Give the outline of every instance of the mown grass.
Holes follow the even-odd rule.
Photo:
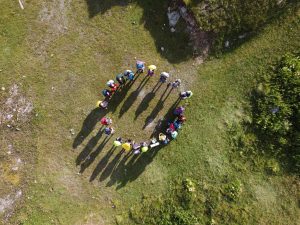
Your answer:
[[[38,116],[34,120],[36,134],[32,141],[37,149],[36,153],[37,161],[24,197],[21,209],[17,210],[10,222],[14,224],[83,224],[87,223],[102,224],[114,224],[117,218],[121,224],[132,224],[128,217],[129,208],[139,208],[143,196],[150,202],[159,197],[164,201],[175,185],[183,179],[189,177],[195,180],[200,209],[196,216],[205,222],[215,221],[221,224],[270,224],[275,221],[279,224],[296,224],[299,213],[297,206],[296,188],[297,179],[288,175],[270,176],[264,173],[265,157],[242,158],[231,150],[226,126],[244,116],[243,108],[249,104],[247,94],[254,85],[259,72],[266,69],[266,65],[286,52],[299,48],[299,12],[292,8],[281,18],[276,20],[257,36],[236,50],[228,53],[219,59],[212,59],[197,68],[192,65],[193,61],[183,57],[173,63],[182,50],[176,50],[186,38],[178,32],[171,43],[169,37],[162,28],[165,14],[157,14],[159,21],[146,27],[145,23],[152,17],[145,17],[145,7],[139,2],[123,6],[114,6],[90,19],[86,2],[73,2],[64,12],[68,21],[64,32],[56,30],[51,21],[62,21],[55,17],[50,20],[41,21],[41,9],[46,6],[51,8],[51,4],[29,2],[26,9],[16,19],[27,22],[14,25],[15,16],[4,23],[23,30],[19,37],[10,32],[8,40],[12,45],[18,39],[20,52],[16,51],[12,58],[6,57],[10,64],[5,71],[5,76],[0,76],[6,86],[14,82],[22,82],[25,91],[32,94]],[[72,147],[75,137],[80,132],[83,123],[93,109],[106,80],[127,68],[134,66],[134,57],[138,57],[150,63],[154,62],[157,66],[173,72],[174,76],[183,77],[186,87],[194,89],[194,96],[188,103],[187,115],[188,121],[177,140],[154,155],[150,152],[137,160],[124,163],[116,150],[112,155],[109,151],[111,144],[97,149],[105,139],[97,134],[101,126],[97,124],[75,151]],[[152,131],[140,131],[163,91],[158,92],[145,111],[134,121],[135,112],[143,98],[137,98],[122,117],[118,118],[123,105],[141,83],[141,76],[123,98],[115,100],[114,111],[109,112],[116,124],[117,134],[142,140],[150,135]],[[228,202],[221,193],[233,179],[240,180],[243,188],[237,202]],[[76,166],[76,160],[83,148],[88,148],[94,158],[90,166],[80,175],[76,173],[82,168]],[[14,3],[4,3],[4,13],[9,19],[11,12],[20,11]],[[174,103],[175,96],[171,95],[157,118],[162,117]],[[144,88],[146,95],[157,81],[150,80]],[[22,68],[17,79],[13,75],[16,68]],[[215,210],[211,213],[207,212],[207,205],[213,205]],[[166,48],[167,53],[158,51],[162,45]],[[77,134],[73,137],[69,131],[72,127]],[[157,43],[155,38],[160,35],[161,42]],[[150,28],[157,32],[156,36],[152,35]],[[135,25],[131,21],[143,21]],[[1,50],[8,45],[3,42]],[[190,49],[184,48],[187,56]],[[26,79],[21,78],[21,74],[26,74]],[[93,182],[89,182],[94,172]],[[17,59],[18,64],[11,63]],[[147,200],[143,204],[151,204]],[[157,0],[153,6],[158,6]],[[95,121],[89,121],[92,125]]]

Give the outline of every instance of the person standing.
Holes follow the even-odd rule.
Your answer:
[[[171,83],[172,88],[178,88],[181,84],[181,80],[180,79],[176,79],[175,81]]]
[[[139,61],[136,61],[136,70],[137,68],[136,74],[139,74],[144,72],[145,68],[145,62],[141,61],[137,60]]]
[[[187,99],[188,98],[192,97],[193,94],[192,91],[183,91],[185,92],[181,92],[179,95],[180,99],[183,100]]]
[[[124,74],[120,73],[122,74],[118,74],[116,77],[116,79],[119,84],[119,85],[123,85],[127,82],[126,81]]]
[[[102,101],[98,101],[96,105],[96,107],[103,108],[103,109],[107,109],[108,105],[108,101],[104,100]]]
[[[102,90],[102,93],[105,98],[111,98],[112,94],[113,93],[109,90],[107,89],[103,89],[105,90]]]
[[[166,83],[169,77],[170,77],[169,73],[165,72],[162,72],[160,75],[160,82],[162,83]]]
[[[103,117],[102,119],[101,117],[100,123],[105,126],[109,126],[108,125],[112,124],[112,119],[108,117]]]
[[[109,126],[110,127],[106,127],[104,131],[104,133],[108,136],[114,134],[115,131],[113,127]]]
[[[155,75],[155,70],[158,68],[154,65],[150,65],[148,68],[148,71],[147,76],[150,76],[151,77]]]

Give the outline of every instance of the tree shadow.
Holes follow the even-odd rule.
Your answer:
[[[98,14],[103,14],[115,6],[126,6],[129,4],[135,3],[143,9],[143,15],[139,23],[144,25],[144,27],[148,30],[155,41],[156,48],[159,53],[171,63],[178,63],[190,59],[193,55],[192,46],[188,45],[189,41],[189,35],[186,31],[186,23],[180,20],[176,27],[177,29],[175,33],[170,32],[168,24],[170,24],[166,15],[169,1],[155,0],[86,0],[88,8],[89,18],[92,18]],[[163,46],[164,51],[160,50]]]
[[[134,103],[137,99],[141,91],[147,83],[148,82],[150,78],[149,76],[145,76],[139,85],[137,89],[130,94],[125,101],[122,106],[119,113],[119,118],[121,118],[129,109]]]
[[[162,84],[159,80],[157,83],[152,90],[152,91],[147,94],[143,99],[139,105],[135,112],[135,116],[134,120],[136,120],[140,114],[141,115],[144,111],[146,111],[149,106],[150,102],[155,98],[156,93],[162,85],[163,83]]]

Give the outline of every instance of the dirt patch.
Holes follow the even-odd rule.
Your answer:
[[[51,1],[43,2],[41,11],[40,11],[38,19],[42,22],[48,26],[49,33],[50,32],[62,34],[63,32],[64,34],[67,29],[68,24],[67,11],[70,5],[70,0],[53,0]]]
[[[22,195],[22,191],[20,190],[19,189],[16,193],[12,194],[10,194],[2,198],[0,198],[0,214],[6,213],[4,218],[5,220],[9,218],[12,212],[14,204]]]
[[[6,123],[8,127],[12,126],[16,126],[28,121],[30,119],[33,109],[33,103],[26,97],[20,92],[20,88],[17,84],[13,84],[10,89],[8,97],[3,101],[5,102],[1,105],[0,112],[0,126]]]
[[[35,53],[45,60],[45,56],[48,55],[47,50],[51,44],[53,42],[62,35],[68,32],[68,11],[70,7],[70,0],[52,0],[50,1],[45,1],[41,2],[41,9],[36,20],[36,24],[32,27],[31,28],[32,32],[30,33],[32,34],[29,38],[29,42],[33,44],[29,45],[32,47]],[[36,30],[36,25],[37,25],[41,28],[38,30]]]
[[[187,25],[187,32],[189,33],[190,39],[190,43],[193,47],[193,53],[194,57],[198,60],[194,61],[198,64],[203,64],[203,59],[207,57],[213,41],[213,36],[211,33],[201,30],[194,15],[192,11],[188,9],[186,5],[183,0],[173,0],[170,2],[170,6],[168,9],[168,15],[174,13],[172,14],[176,14],[182,18],[183,18]],[[176,29],[173,27],[171,27],[171,31]],[[170,25],[172,24],[171,22]]]
[[[84,220],[80,222],[76,223],[76,225],[102,225],[106,224],[104,220],[100,217],[98,217],[100,216],[93,213],[92,213],[90,214],[84,218]]]

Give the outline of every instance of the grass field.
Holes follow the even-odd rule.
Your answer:
[[[17,1],[0,1],[0,86],[6,88],[1,93],[0,101],[5,102],[10,95],[9,90],[16,83],[23,97],[33,103],[34,109],[25,122],[17,122],[9,129],[7,123],[0,125],[1,130],[0,179],[6,181],[0,183],[0,210],[3,224],[117,224],[134,224],[129,215],[129,211],[137,211],[141,204],[150,204],[157,199],[166,199],[176,183],[187,177],[195,181],[199,208],[196,215],[205,223],[212,224],[299,224],[299,178],[284,172],[274,176],[265,173],[264,167],[269,158],[263,155],[247,157],[233,151],[229,141],[228,127],[246,117],[249,106],[249,93],[262,72],[273,62],[289,51],[298,51],[300,46],[299,27],[299,6],[293,5],[279,18],[271,22],[254,37],[235,50],[230,51],[218,59],[213,57],[200,66],[193,60],[183,22],[174,34],[169,32],[164,8],[158,0],[134,1],[130,4],[126,1],[69,1],[65,0],[39,1],[26,1],[25,9],[21,10]],[[172,108],[177,96],[174,91],[165,99],[160,98],[165,94],[166,86],[161,86],[157,92],[152,91],[158,78],[154,77],[142,84],[144,78],[142,74],[131,87],[127,87],[114,99],[106,112],[95,110],[95,105],[107,80],[128,68],[134,68],[135,58],[157,65],[159,71],[170,71],[172,79],[181,78],[184,84],[182,89],[193,89],[194,97],[187,102],[187,122],[177,139],[160,151],[150,152],[137,158],[126,158],[117,150],[112,151],[112,139],[118,135],[142,141],[151,136],[157,124]],[[117,133],[111,139],[105,138],[97,121],[104,114],[112,116]],[[241,182],[241,191],[238,200],[234,202],[227,201],[222,194],[226,185],[236,178]],[[10,171],[18,157],[22,160],[17,170]],[[207,213],[207,202],[214,206],[213,212]],[[7,154],[9,145],[13,146],[12,154]],[[8,207],[1,210],[5,202]],[[76,135],[70,134],[73,128]]]

